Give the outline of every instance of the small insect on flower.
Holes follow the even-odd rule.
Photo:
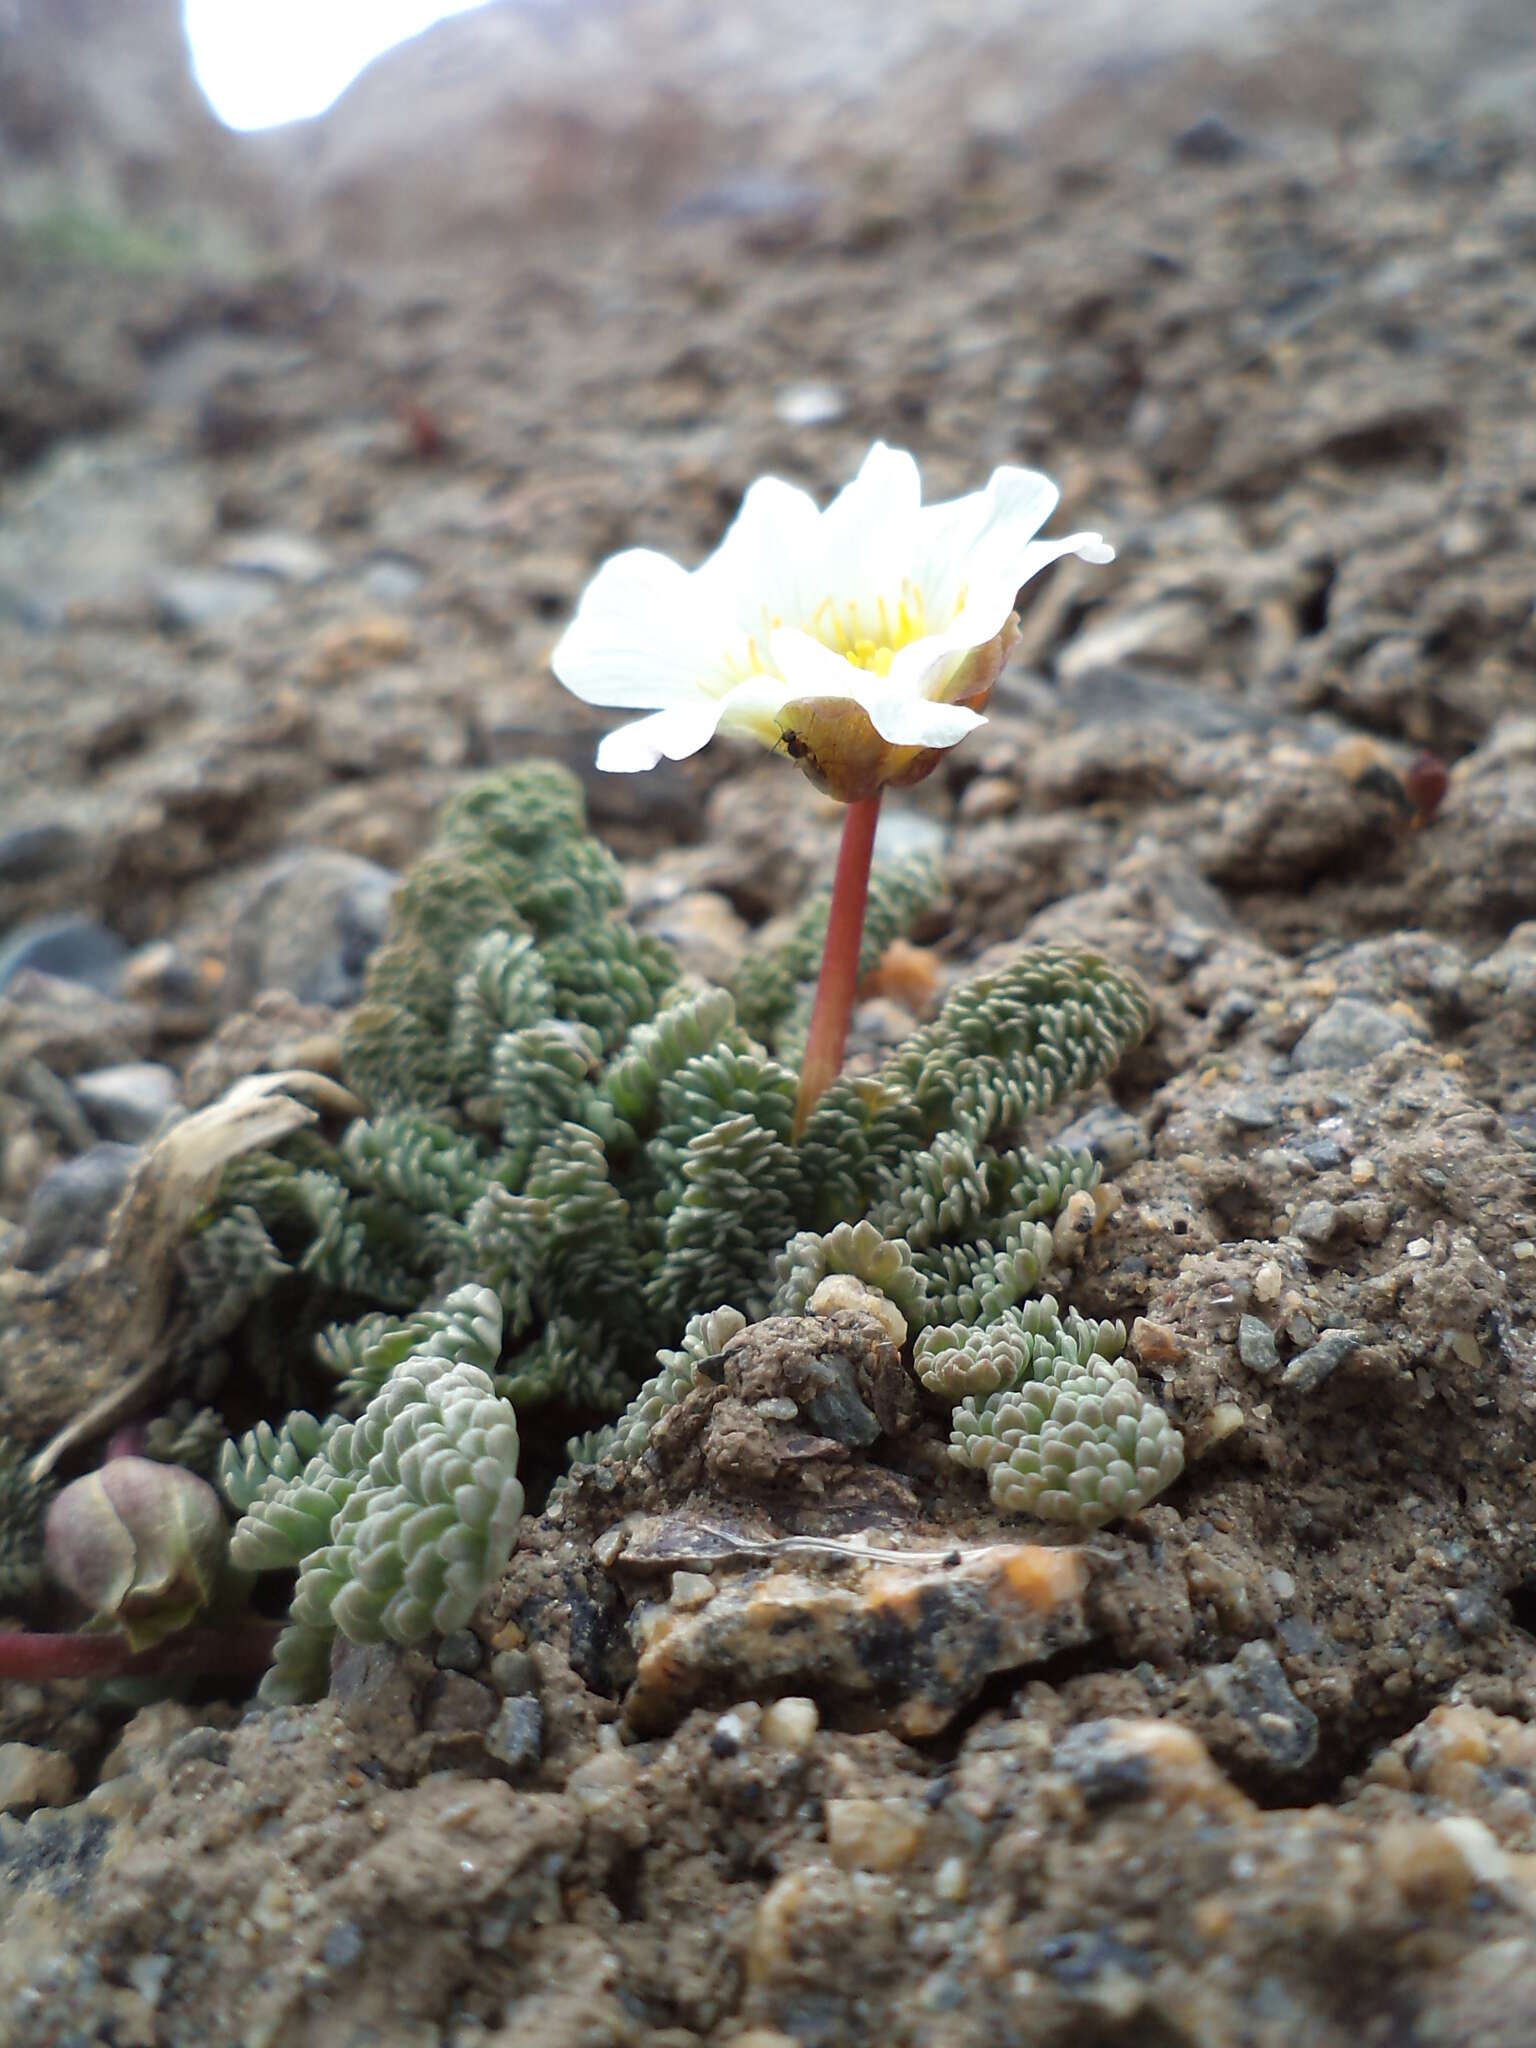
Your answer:
[[[554,672],[569,690],[589,704],[650,714],[609,734],[597,751],[599,768],[632,772],[693,755],[719,731],[747,735],[796,761],[813,782],[849,804],[918,779],[976,726],[1018,629],[1013,606],[1020,586],[1062,555],[1109,563],[1115,551],[1092,531],[1050,541],[1035,538],[1060,495],[1048,477],[1022,468],[998,467],[983,491],[924,507],[917,464],[910,454],[876,442],[855,478],[822,511],[806,492],[772,476],[755,481],[718,549],[692,573],[654,550],[629,549],[602,565],[553,655]]]

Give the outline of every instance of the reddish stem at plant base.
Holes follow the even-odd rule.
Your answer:
[[[121,1635],[79,1632],[0,1631],[0,1678],[44,1682],[53,1680],[202,1675],[255,1675],[266,1669],[279,1629],[277,1624],[251,1621],[238,1627],[189,1629],[177,1632],[151,1648],[135,1654]]]
[[[881,797],[879,793],[847,805],[835,876],[823,955],[801,1071],[796,1106],[795,1131],[797,1138],[816,1102],[840,1073],[857,986],[870,868]]]

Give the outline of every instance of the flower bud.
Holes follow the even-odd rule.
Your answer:
[[[227,1551],[228,1525],[214,1488],[185,1468],[124,1455],[65,1487],[49,1508],[45,1528],[45,1560],[55,1579],[80,1601],[98,1625],[120,1627],[134,1650],[146,1649],[189,1622],[209,1602],[220,1579]]]

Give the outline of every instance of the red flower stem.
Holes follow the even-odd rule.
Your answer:
[[[152,1648],[134,1654],[123,1637],[111,1634],[0,1631],[0,1677],[38,1682],[60,1679],[90,1679],[218,1674],[257,1674],[266,1668],[279,1630],[276,1624],[248,1622],[238,1627],[187,1629],[172,1635]]]
[[[847,805],[821,966],[800,1077],[794,1128],[798,1138],[813,1107],[841,1069],[857,984],[870,868],[881,797],[877,794]]]

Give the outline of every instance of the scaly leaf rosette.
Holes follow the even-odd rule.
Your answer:
[[[945,503],[922,506],[919,472],[912,455],[877,442],[852,482],[822,511],[806,492],[770,476],[751,485],[736,520],[713,555],[691,573],[657,552],[634,548],[609,559],[589,586],[552,659],[560,682],[588,704],[650,713],[604,739],[597,756],[600,769],[634,772],[693,755],[719,731],[743,734],[794,759],[819,786],[849,804],[918,779],[976,726],[1015,636],[1014,605],[1020,586],[1065,554],[1104,564],[1115,554],[1096,532],[1047,541],[1034,538],[1058,501],[1057,487],[1039,472],[999,467],[983,490]]]

